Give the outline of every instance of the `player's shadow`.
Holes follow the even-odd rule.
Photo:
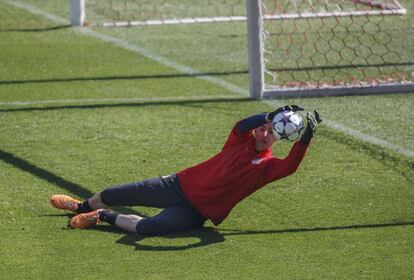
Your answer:
[[[364,229],[394,227],[414,226],[414,221],[394,221],[396,222],[384,223],[362,224],[344,225],[320,227],[294,228],[281,229],[259,230],[221,229],[210,227],[205,227],[189,230],[173,233],[149,236],[139,234],[127,233],[116,227],[106,224],[101,224],[85,230],[98,231],[120,235],[122,236],[115,243],[133,247],[136,251],[180,251],[209,246],[215,244],[224,242],[227,237],[237,236],[260,235],[269,235],[288,234],[331,231]],[[66,214],[49,214],[41,215],[38,217],[60,217],[65,216],[70,217],[74,214],[64,213]],[[75,230],[68,227],[62,227],[62,230]]]
[[[137,250],[146,251],[175,251],[191,249],[207,246],[225,241],[226,237],[241,235],[272,234],[278,234],[323,231],[348,230],[370,228],[398,227],[403,226],[414,226],[414,221],[395,221],[395,222],[376,224],[360,224],[325,227],[301,228],[286,229],[264,230],[216,229],[211,227],[207,227],[153,237],[136,234],[126,234],[122,231],[112,226],[106,225],[100,225],[90,230],[97,230],[115,233],[123,236],[116,243],[132,246]],[[90,191],[79,185],[69,181],[47,170],[37,166],[24,159],[20,158],[13,154],[0,149],[0,160],[34,176],[47,181],[67,191],[80,197],[88,197],[92,195]],[[131,208],[123,207],[114,210],[128,214],[135,214],[146,217],[146,216]],[[65,216],[69,217],[73,214],[63,213],[40,215],[40,217],[61,217]],[[152,245],[151,238],[158,238],[165,239],[165,245]],[[196,242],[189,243],[188,240],[182,242],[183,239],[196,239]]]
[[[214,244],[224,242],[225,240],[224,236],[216,229],[211,227],[205,227],[201,228],[195,229],[180,232],[155,236],[148,236],[137,234],[126,234],[115,243],[131,246],[140,251],[179,251],[208,246]],[[156,242],[162,245],[152,245],[151,240],[145,241],[145,239],[152,239],[155,238],[160,238],[164,241]],[[186,240],[188,239],[195,240],[194,242]]]
[[[152,236],[146,236],[138,234],[125,234],[120,230],[108,225],[97,226],[93,230],[122,234],[124,235],[115,243],[131,246],[140,251],[178,251],[198,248],[220,243],[225,241],[227,237],[243,235],[276,235],[278,234],[316,232],[329,231],[348,230],[391,227],[414,226],[414,221],[402,221],[398,222],[365,224],[360,224],[336,226],[318,227],[300,228],[265,230],[250,230],[228,229],[218,229],[211,227],[207,227],[174,233]],[[196,242],[181,241],[185,239],[196,239]],[[151,239],[160,239],[152,243]],[[163,245],[158,244],[163,243]]]

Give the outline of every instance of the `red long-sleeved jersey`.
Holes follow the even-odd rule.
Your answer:
[[[213,157],[199,164],[181,171],[177,173],[181,185],[184,193],[196,209],[204,216],[209,219],[216,225],[220,224],[227,216],[233,207],[240,201],[268,183],[285,177],[295,172],[303,159],[308,146],[297,141],[293,146],[287,157],[283,159],[273,157],[271,148],[260,153],[256,153],[255,148],[255,139],[251,130],[246,132],[242,132],[236,123],[221,151]]]

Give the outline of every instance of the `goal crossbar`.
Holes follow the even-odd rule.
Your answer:
[[[155,20],[135,21],[120,21],[106,22],[99,24],[92,24],[93,26],[112,27],[123,27],[146,26],[166,25],[185,24],[219,23],[220,22],[238,22],[247,21],[247,16],[231,16],[229,17],[200,17],[190,18],[168,19]],[[263,20],[278,20],[297,19],[318,18],[341,17],[373,16],[388,15],[404,15],[408,12],[403,8],[399,8],[401,9],[389,10],[356,11],[319,12],[313,13],[282,14],[277,15],[267,14],[263,16]]]
[[[365,10],[356,10],[348,11],[344,10],[330,11],[316,11],[315,7],[309,11],[274,14],[263,14],[262,19],[265,20],[276,20],[299,19],[319,18],[340,17],[376,16],[391,15],[405,15],[407,12],[405,8],[396,0],[394,0],[394,6],[382,6],[370,0],[352,0],[352,2],[371,7],[371,9]],[[190,24],[214,23],[227,22],[238,22],[247,21],[247,16],[243,15],[235,15],[231,16],[192,17],[156,19],[136,20],[118,20],[106,21],[98,23],[92,22],[86,23],[89,25],[103,27],[124,27],[167,25]],[[85,25],[85,0],[71,0],[72,17],[71,21],[73,25]]]
[[[383,16],[395,16],[390,22],[398,20],[398,16],[407,15],[407,10],[396,0],[338,0],[331,3],[327,0],[289,0],[288,5],[265,4],[263,0],[246,0],[246,16],[240,8],[237,12],[221,13],[216,16],[207,16],[203,14],[192,17],[190,13],[183,13],[182,17],[168,13],[153,15],[137,14],[144,17],[136,21],[131,15],[128,20],[116,19],[110,20],[110,15],[99,23],[91,22],[85,24],[90,26],[111,27],[130,27],[213,23],[236,22],[247,22],[250,92],[251,98],[265,98],[276,97],[342,95],[401,92],[414,92],[414,72],[410,70],[377,70],[382,65],[378,60],[382,61],[385,66],[398,64],[404,56],[390,46],[384,46],[392,41],[392,34],[379,31],[378,36],[370,31],[380,30],[380,24]],[[328,64],[334,67],[340,62],[352,65],[361,64],[361,60],[368,65],[377,65],[375,70],[363,70],[354,74],[343,71],[338,75],[339,79],[322,69],[313,76],[308,72],[295,74],[291,80],[288,74],[269,71],[266,66],[270,69],[284,69],[296,63],[298,69],[309,61],[295,61],[299,53],[315,65],[314,70],[322,63]],[[351,25],[363,22],[369,22],[371,17],[375,18],[366,26],[356,28],[357,34],[353,35],[347,28],[347,33],[341,33],[337,41],[323,37],[325,33],[318,31],[309,35],[309,32],[299,33],[292,33],[290,29],[299,30],[307,25],[312,27],[313,19],[328,18],[337,18],[336,23]],[[85,13],[85,0],[72,0],[72,25],[84,25]],[[332,21],[322,21],[316,23],[312,30],[326,23],[327,28],[331,28],[334,36],[336,25],[332,28]],[[279,86],[267,84],[268,78],[269,74]],[[291,59],[287,54],[291,49],[294,51]],[[351,60],[352,55],[359,56],[357,61]],[[338,20],[342,18],[359,18],[354,20]],[[378,71],[378,76],[372,77],[374,71]],[[276,46],[281,48],[282,52],[277,52]],[[315,45],[320,42],[320,50]],[[277,35],[279,39],[270,40]],[[289,36],[286,40],[280,37]],[[273,50],[277,55],[270,54]],[[366,32],[369,37],[363,37]],[[280,28],[284,32],[277,32]],[[315,64],[318,59],[322,61]],[[355,43],[361,44],[360,48]],[[271,29],[275,25],[279,27]],[[326,50],[327,46],[332,49]],[[390,51],[389,55],[385,53]]]
[[[347,11],[325,12],[309,12],[293,14],[287,14],[271,15],[267,14],[263,15],[263,20],[278,20],[295,19],[318,18],[336,17],[367,16],[391,15],[403,15],[407,13],[406,8],[399,8],[401,9],[389,10],[382,10],[360,11]]]
[[[199,17],[189,18],[167,19],[156,20],[134,21],[123,21],[105,22],[101,24],[96,24],[96,26],[109,27],[123,27],[144,26],[165,25],[186,24],[207,23],[230,22],[238,22],[247,20],[247,16],[231,16],[229,17]]]
[[[279,63],[277,67],[283,68],[282,63],[288,61],[288,52],[291,48],[297,51],[291,59],[303,58],[307,50],[312,54],[320,55],[309,59],[314,64],[316,59],[323,59],[327,62],[332,58],[331,64],[335,67],[340,59],[354,65],[347,56],[349,53],[357,55],[361,53],[366,56],[362,58],[369,65],[368,59],[375,55],[373,49],[365,46],[356,50],[350,48],[355,47],[346,39],[353,36],[346,32],[332,51],[319,50],[313,45],[308,33],[294,34],[286,39],[279,39],[280,35],[292,34],[284,32],[284,26],[289,29],[290,25],[280,25],[281,27],[272,33],[264,29],[263,20],[299,20],[317,18],[360,17],[383,16],[399,16],[407,14],[407,10],[395,0],[393,6],[378,7],[378,2],[363,0],[352,1],[369,6],[373,9],[361,10],[322,11],[313,6],[298,13],[282,13],[270,16],[261,0],[251,0],[247,6],[248,10],[249,67],[250,97],[255,99],[260,98],[310,97],[319,96],[362,95],[375,94],[402,93],[414,92],[414,83],[410,77],[414,77],[414,72],[401,74],[381,74],[389,72],[379,72],[378,77],[372,77],[363,70],[361,77],[346,71],[341,71],[339,80],[332,76],[320,76],[325,74],[324,70],[313,76],[308,72],[300,73],[291,80],[288,80],[277,72],[273,73],[266,68],[267,64],[274,63]],[[274,34],[277,38],[271,42],[271,46],[281,46],[282,50],[278,55],[279,61],[269,62],[273,57],[271,52],[276,48],[268,50],[264,48],[270,34]],[[264,75],[269,75],[281,85],[268,85]],[[334,44],[330,41],[323,41],[322,33],[315,33],[323,44],[332,48]],[[354,41],[366,43],[361,37],[361,32]],[[394,51],[391,57],[401,59],[398,52]],[[296,46],[292,44],[296,40],[304,45]],[[294,24],[295,31],[301,26]],[[374,35],[370,34],[370,39],[374,41]],[[389,35],[380,32],[380,36]],[[295,62],[299,69],[300,62]],[[381,57],[383,63],[388,62]],[[378,67],[372,72],[379,71]],[[346,22],[352,24],[357,21]],[[383,39],[387,42],[392,39]],[[310,78],[308,82],[305,77]],[[384,47],[380,51],[388,48]],[[362,27],[362,31],[366,30]],[[371,53],[371,57],[367,53]]]

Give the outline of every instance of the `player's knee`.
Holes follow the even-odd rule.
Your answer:
[[[156,216],[151,218],[144,218],[139,221],[136,226],[136,232],[143,235],[158,235],[170,233],[185,230],[190,228],[188,222],[183,219],[175,219],[167,220]]]
[[[100,199],[102,203],[108,206],[112,206],[117,205],[118,197],[117,193],[115,192],[113,188],[109,188],[104,190],[100,193]]]
[[[139,221],[138,222],[136,226],[136,232],[143,235],[157,235],[170,232],[169,231],[162,223],[158,222],[160,221],[144,218]]]

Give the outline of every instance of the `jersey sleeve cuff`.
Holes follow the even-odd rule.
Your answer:
[[[265,114],[265,121],[268,123],[272,121],[272,120],[269,119],[269,112]]]

